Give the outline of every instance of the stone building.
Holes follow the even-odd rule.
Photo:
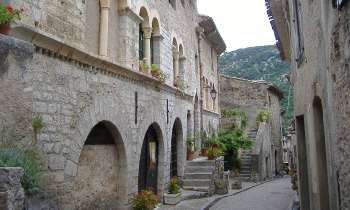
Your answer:
[[[132,0],[47,1],[1,0],[26,9],[20,22],[13,25],[12,36],[0,36],[0,126],[12,131],[16,134],[16,143],[26,145],[32,142],[33,130],[30,125],[33,118],[41,116],[45,126],[37,136],[37,144],[44,157],[45,169],[46,190],[56,196],[58,209],[87,209],[110,208],[127,209],[134,193],[150,187],[161,196],[171,175],[183,176],[186,156],[186,138],[202,130],[217,129],[219,122],[218,72],[217,57],[227,48],[212,19],[198,14],[196,0]],[[151,75],[151,67],[157,67],[168,78],[163,82]]]
[[[253,173],[257,173],[259,178],[262,179],[270,178],[281,170],[282,158],[282,121],[280,101],[282,100],[283,94],[278,87],[266,81],[255,81],[221,75],[220,78],[220,107],[222,111],[236,108],[247,113],[248,117],[247,127],[246,129],[248,134],[254,141],[253,149],[248,152],[248,161],[252,162],[251,168],[248,171],[243,171],[243,175],[247,172],[249,177]],[[266,123],[257,123],[256,119],[261,111],[266,111],[270,113],[270,117]],[[227,121],[227,119],[223,116],[221,120],[223,127]],[[245,152],[245,156],[247,156],[247,152]]]
[[[318,209],[323,210],[350,209],[350,167],[349,162],[350,154],[349,131],[350,118],[349,87],[350,89],[349,65],[350,53],[349,30],[350,6],[347,0],[317,1],[285,0],[267,0],[268,12],[271,17],[271,23],[276,35],[277,43],[283,58],[290,62],[292,66],[291,81],[294,87],[296,132],[297,140],[299,186],[301,205],[301,209]]]

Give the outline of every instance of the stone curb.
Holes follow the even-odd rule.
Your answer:
[[[241,193],[256,187],[275,180],[277,179],[270,179],[272,180],[268,180],[257,184],[241,190],[237,192],[236,192],[226,195],[218,197],[213,200],[208,202],[205,206],[204,206],[199,210],[208,210],[212,207],[218,202],[222,199],[232,196],[234,196]]]

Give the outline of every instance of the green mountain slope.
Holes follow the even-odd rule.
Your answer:
[[[253,80],[263,80],[270,81],[277,85],[283,92],[285,97],[282,102],[282,108],[287,111],[284,117],[284,125],[285,131],[291,120],[293,115],[293,99],[292,101],[293,94],[292,90],[287,80],[287,75],[289,74],[290,68],[289,64],[281,60],[278,50],[275,46],[260,46],[256,47],[247,48],[225,53],[221,56],[219,61],[221,72],[226,75],[238,77]]]

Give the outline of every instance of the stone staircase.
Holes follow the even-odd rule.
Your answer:
[[[203,192],[209,192],[210,186],[211,181],[214,168],[214,161],[210,160],[207,160],[203,158],[201,158],[191,161],[187,161],[186,164],[185,171],[183,179],[183,189],[186,190],[196,191]]]
[[[250,179],[252,170],[252,150],[242,150],[241,153],[241,164],[240,177],[242,180],[246,180]],[[253,142],[256,140],[257,130],[249,130],[248,132],[247,130],[247,135],[251,138]]]

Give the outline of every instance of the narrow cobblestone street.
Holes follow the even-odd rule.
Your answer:
[[[295,193],[291,188],[290,178],[277,179],[271,182],[266,183],[251,189],[236,195],[225,198],[221,200],[216,204],[209,209],[214,210],[289,210],[291,206]]]

